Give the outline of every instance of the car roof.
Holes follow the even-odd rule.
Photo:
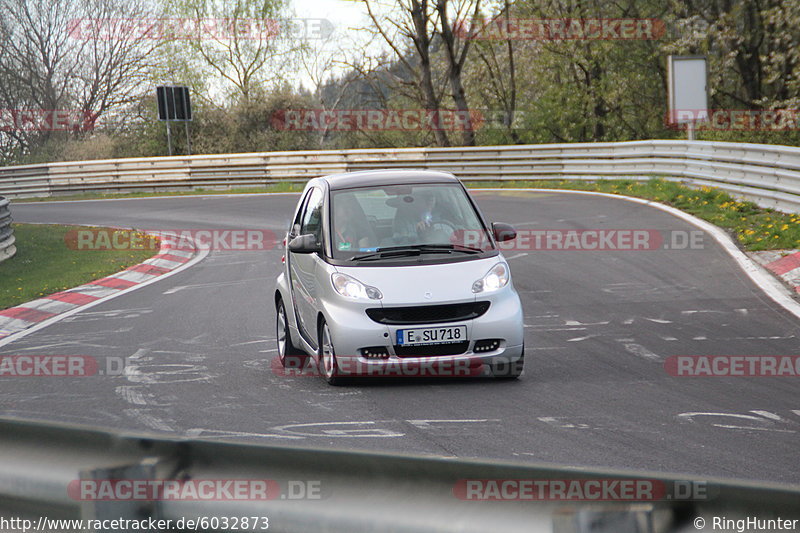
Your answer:
[[[399,185],[417,183],[459,183],[458,179],[452,174],[445,172],[437,171],[406,169],[394,169],[390,170],[376,170],[360,171],[330,175],[318,179],[327,182],[331,190],[335,190],[371,186]]]

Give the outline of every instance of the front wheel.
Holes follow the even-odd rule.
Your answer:
[[[324,318],[320,321],[319,336],[318,363],[321,368],[323,377],[329,385],[338,385],[342,383],[342,379],[339,370],[329,328]]]
[[[503,361],[496,362],[492,364],[492,374],[495,378],[508,379],[517,379],[522,373],[524,365],[524,343],[522,349],[522,353],[519,359],[513,362]]]

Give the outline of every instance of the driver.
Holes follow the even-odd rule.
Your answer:
[[[420,239],[427,241],[434,237],[433,233],[437,224],[443,221],[440,211],[437,207],[437,196],[432,192],[420,192],[416,197],[406,196],[397,211],[394,226],[394,240],[398,243],[417,243]]]
[[[439,221],[438,213],[435,209],[437,200],[435,195],[431,193],[427,193],[421,198],[422,202],[422,207],[419,222],[416,223],[416,228],[418,233],[422,233],[430,229],[433,225],[435,223]]]

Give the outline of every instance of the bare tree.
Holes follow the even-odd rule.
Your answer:
[[[303,28],[289,18],[285,0],[235,0],[227,1],[205,0],[172,0],[167,3],[167,13],[174,17],[189,17],[206,29],[172,42],[175,59],[189,61],[189,70],[195,74],[202,72],[207,74],[209,79],[209,90],[213,92],[215,83],[222,86],[227,94],[246,103],[257,94],[262,94],[265,85],[271,82],[276,85],[285,79],[287,74],[296,64],[297,54],[305,48]]]
[[[84,10],[103,22],[103,26],[96,29],[82,49],[81,60],[77,73],[79,81],[76,88],[76,97],[82,111],[95,117],[100,117],[138,101],[147,92],[152,90],[151,83],[153,69],[158,65],[154,52],[164,44],[162,35],[155,31],[158,25],[157,19],[146,0],[86,0],[82,0]],[[138,29],[133,31],[130,21],[139,21]]]
[[[331,83],[334,79],[334,73],[337,67],[346,67],[350,63],[343,57],[347,50],[355,49],[354,45],[348,45],[341,42],[342,36],[335,32],[322,36],[314,42],[309,43],[305,50],[298,56],[303,71],[312,85],[313,93],[319,102],[322,111],[327,111],[337,109],[347,93],[354,78],[353,73],[349,73],[335,83]],[[330,129],[327,122],[319,133],[319,146],[323,147],[330,134]],[[332,86],[335,90],[333,94],[329,90]]]
[[[143,30],[132,34],[123,17],[146,22],[153,18],[144,0],[63,0],[56,2],[45,0],[7,0],[0,5],[0,105],[6,109],[67,110],[83,114],[88,120],[82,125],[78,125],[73,133],[80,133],[100,118],[139,98],[147,87],[143,82],[151,62],[151,51],[160,44]],[[45,142],[53,133],[34,128],[29,130],[11,127],[5,132],[24,153],[32,144]]]
[[[445,108],[442,84],[449,86],[449,96],[460,116],[465,119],[462,131],[462,144],[475,145],[474,126],[469,115],[470,109],[463,81],[464,67],[469,55],[470,43],[455,31],[460,23],[477,15],[480,8],[480,0],[436,0],[435,6],[427,0],[396,0],[383,10],[376,0],[364,0],[371,21],[374,34],[384,41],[392,51],[395,58],[412,78],[417,101],[431,112],[433,132],[438,146],[450,146],[450,140],[441,122],[440,112]]]
[[[497,43],[492,40],[475,40],[475,52],[480,60],[475,69],[476,84],[479,92],[486,96],[481,100],[498,102],[501,110],[503,125],[514,143],[522,142],[514,125],[517,108],[517,92],[516,43],[515,39],[506,39]],[[474,36],[478,36],[487,29],[488,24],[510,24],[510,16],[511,6],[509,0],[504,0],[503,9],[495,16],[485,22],[479,22],[473,18],[476,28],[469,28],[470,34]]]
[[[45,1],[8,0],[0,6],[0,18],[3,22],[2,49],[0,56],[0,99],[4,108],[10,110],[30,109],[51,110],[68,107],[73,104],[71,91],[76,83],[83,43],[71,40],[66,30],[68,20],[81,14],[80,8],[74,3],[59,5]],[[19,128],[14,125],[6,133],[24,149],[37,138],[47,137],[47,133]]]
[[[461,38],[454,30],[451,20],[451,13],[457,25],[466,20],[472,21],[476,19],[480,11],[480,0],[459,0],[452,2],[445,0],[438,0],[436,8],[439,16],[441,37],[444,43],[447,68],[447,75],[452,97],[457,109],[466,122],[462,132],[462,145],[475,145],[474,125],[472,123],[463,80],[464,67],[472,41],[468,38]]]

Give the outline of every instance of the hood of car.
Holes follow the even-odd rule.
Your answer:
[[[353,277],[366,284],[378,288],[383,294],[383,306],[420,305],[432,305],[468,301],[474,299],[475,295],[472,291],[473,283],[484,276],[497,262],[502,261],[501,257],[496,256],[488,258],[441,264],[431,264],[415,266],[391,266],[347,267],[337,266],[336,270]]]

